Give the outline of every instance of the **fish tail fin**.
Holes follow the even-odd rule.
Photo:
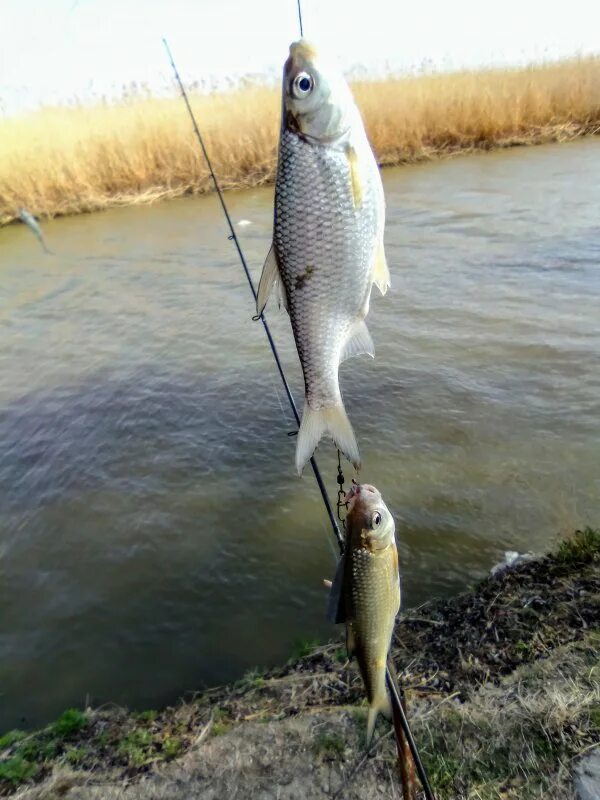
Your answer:
[[[373,699],[368,710],[367,725],[366,746],[369,747],[371,743],[374,731],[375,723],[377,718],[380,713],[384,715],[387,719],[392,719],[392,709],[390,700],[385,683],[385,676],[376,695]]]
[[[335,406],[322,408],[317,410],[312,409],[306,399],[303,414],[297,439],[296,458],[296,466],[299,476],[322,437],[327,434],[331,436],[336,445],[353,464],[356,469],[360,469],[360,456],[356,439],[352,427],[345,410],[343,403]]]

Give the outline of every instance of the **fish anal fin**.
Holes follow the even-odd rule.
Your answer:
[[[377,244],[373,264],[372,280],[378,288],[383,296],[387,291],[391,284],[390,275],[384,248],[383,237],[380,237]]]
[[[363,354],[367,354],[374,358],[375,352],[374,344],[364,320],[358,320],[351,329],[349,336],[342,352],[340,362],[355,355]]]
[[[355,209],[359,209],[362,205],[364,192],[362,183],[362,179],[359,166],[358,154],[352,145],[348,145],[346,148],[346,156],[349,164],[353,202]]]
[[[263,312],[275,283],[279,280],[279,270],[274,245],[272,245],[265,260],[262,271],[258,289],[257,300],[257,315],[260,316]]]

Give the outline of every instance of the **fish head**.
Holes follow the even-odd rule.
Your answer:
[[[315,46],[303,39],[290,44],[290,54],[284,66],[282,94],[283,100],[283,125],[290,130],[323,144],[331,143],[345,136],[350,130],[358,113],[348,85],[340,70],[323,60]]]
[[[346,501],[348,505],[348,513],[346,519],[346,527],[349,546],[357,548],[366,548],[372,551],[382,550],[395,543],[395,525],[393,517],[382,498],[381,494],[374,486],[366,484],[354,484],[346,495]]]

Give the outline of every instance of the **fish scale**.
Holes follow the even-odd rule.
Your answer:
[[[364,316],[372,283],[371,262],[378,229],[377,210],[378,195],[372,181],[366,181],[360,209],[354,207],[350,167],[345,151],[310,143],[291,131],[283,130],[281,138],[275,201],[274,244],[286,293],[293,330],[304,375],[307,401],[314,410],[339,404],[341,400],[338,377],[338,368],[342,350],[357,317]]]
[[[384,691],[379,684],[385,683],[385,670],[381,668],[385,662],[394,626],[395,616],[399,606],[399,592],[397,568],[390,557],[389,548],[373,553],[366,548],[351,549],[348,555],[352,578],[348,583],[349,588],[348,609],[348,618],[356,643],[357,656],[370,703],[378,691]]]

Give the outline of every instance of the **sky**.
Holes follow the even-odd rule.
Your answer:
[[[8,114],[78,98],[84,101],[116,96],[130,83],[146,84],[154,91],[163,91],[173,83],[161,40],[167,37],[184,81],[221,85],[246,73],[279,76],[289,43],[299,35],[296,0],[0,0],[0,114]],[[600,0],[502,0],[433,0],[404,2],[400,0],[302,0],[305,34],[338,59],[346,70],[358,65],[376,75],[390,69],[397,72],[527,63],[577,54],[600,53]]]

